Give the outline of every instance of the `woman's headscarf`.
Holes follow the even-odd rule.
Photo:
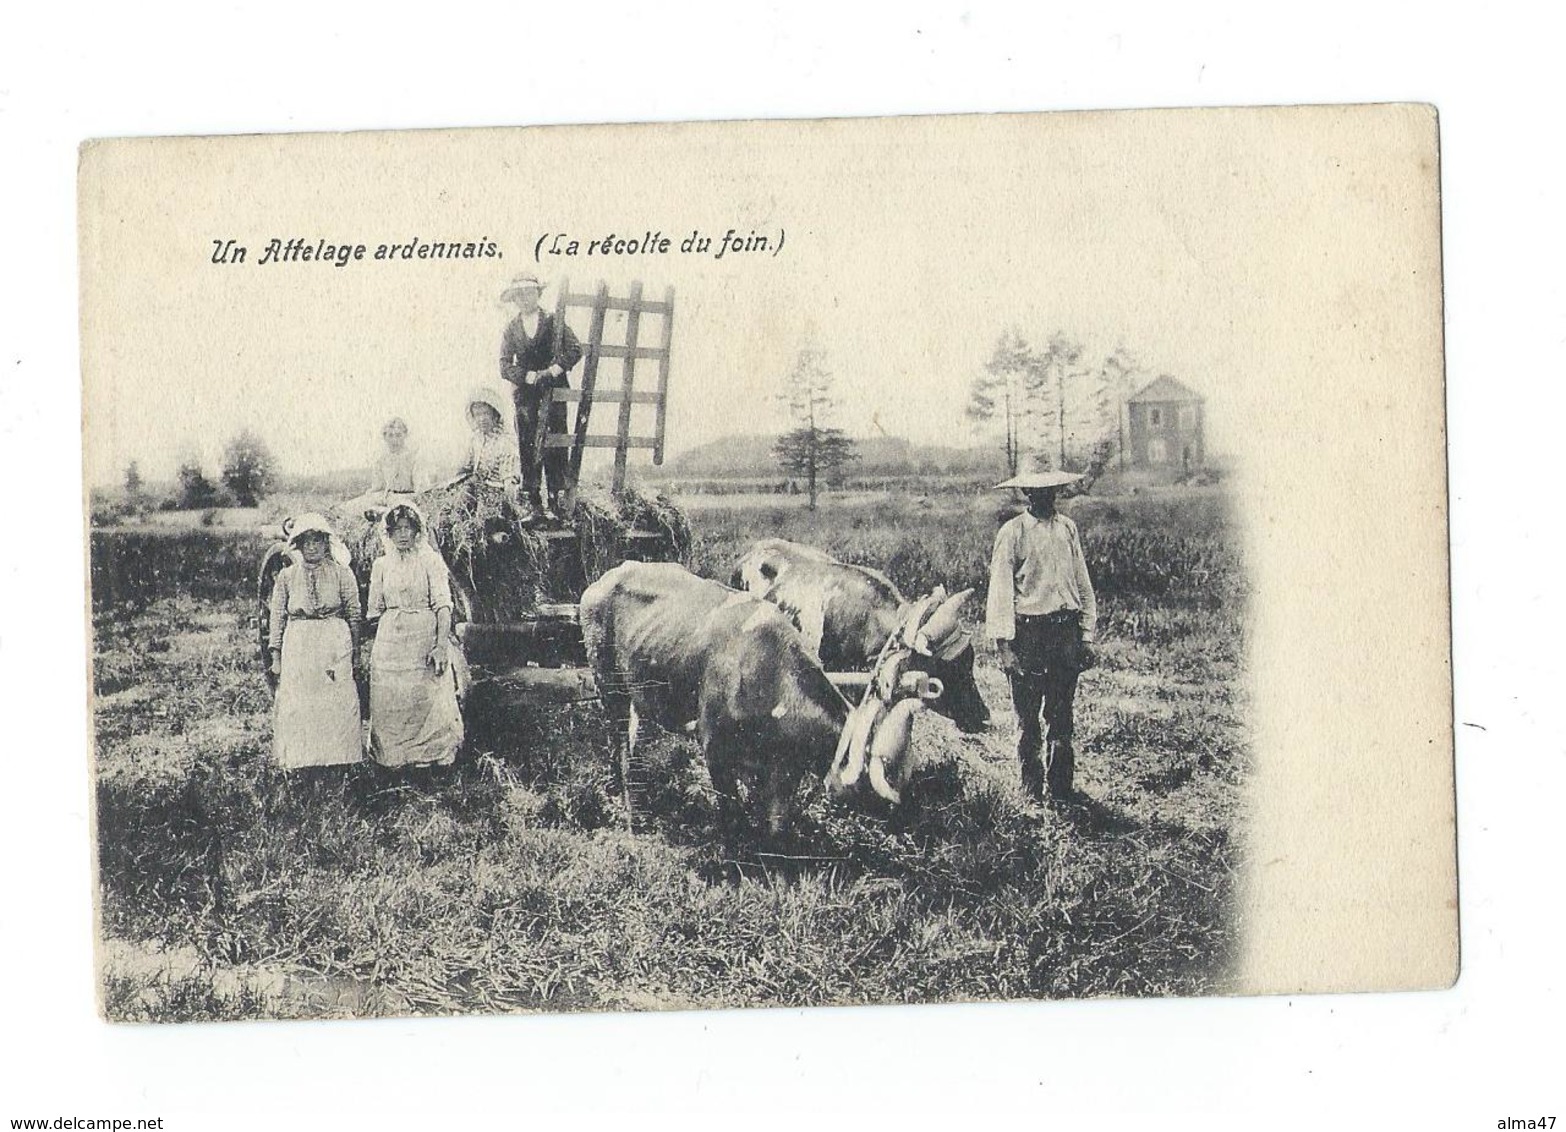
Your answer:
[[[283,520],[282,531],[289,549],[291,562],[303,563],[303,557],[297,546],[298,540],[308,534],[317,533],[325,535],[328,539],[330,558],[341,566],[351,566],[351,555],[346,544],[334,531],[324,516],[315,512],[308,512]]]
[[[429,523],[421,509],[412,501],[399,501],[388,508],[382,519],[385,534],[390,535],[398,517],[405,514],[412,518],[417,529],[416,533],[421,538],[427,538]]]
[[[391,537],[396,518],[403,514],[411,516],[415,522],[417,530],[414,545],[412,549],[414,553],[422,553],[426,551],[438,554],[434,549],[428,519],[417,505],[410,501],[400,501],[390,506],[382,518],[382,541],[385,552],[389,554],[398,552]]]

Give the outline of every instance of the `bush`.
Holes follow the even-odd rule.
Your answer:
[[[176,475],[178,486],[177,498],[181,509],[203,509],[217,505],[219,498],[218,489],[206,476],[199,463],[193,459],[186,459],[177,470]]]
[[[269,448],[259,436],[247,429],[240,432],[228,445],[223,456],[221,475],[224,484],[240,507],[253,507],[273,489],[277,478],[277,463]]]
[[[90,504],[89,517],[91,526],[95,528],[116,526],[132,513],[129,505],[124,502],[95,497]]]
[[[212,528],[163,531],[94,531],[91,536],[90,571],[93,607],[125,603],[144,604],[161,597],[181,595],[220,600],[252,596],[261,559],[270,541],[252,532]]]

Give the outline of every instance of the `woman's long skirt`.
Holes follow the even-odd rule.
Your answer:
[[[437,675],[429,659],[436,637],[436,613],[428,610],[388,609],[381,617],[371,657],[370,706],[373,758],[384,766],[451,765],[465,735],[458,705],[455,665],[448,665],[445,674]]]
[[[347,623],[340,618],[288,621],[282,647],[280,679],[276,698],[273,747],[274,762],[282,769],[353,764],[363,760],[360,703],[352,663],[352,640]]]

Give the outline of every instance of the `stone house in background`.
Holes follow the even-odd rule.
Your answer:
[[[1126,407],[1128,440],[1124,448],[1132,468],[1192,470],[1204,467],[1204,401],[1200,395],[1169,375],[1162,375],[1129,398]]]

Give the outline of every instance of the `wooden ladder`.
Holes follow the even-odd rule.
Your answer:
[[[650,448],[654,465],[663,464],[666,414],[674,308],[674,288],[666,288],[662,299],[644,299],[642,282],[634,282],[627,297],[613,296],[602,281],[592,293],[570,291],[569,280],[561,280],[555,311],[557,325],[565,325],[569,310],[588,309],[590,318],[580,389],[563,388],[551,390],[551,402],[578,404],[573,430],[545,434],[545,449],[570,449],[564,511],[571,515],[576,504],[583,454],[587,448],[614,448],[612,491],[617,495],[624,490],[629,450]],[[614,434],[596,434],[588,431],[594,404],[602,402],[619,406]],[[654,435],[631,435],[632,408],[639,403],[656,406],[656,425]],[[599,389],[597,383],[599,361],[604,358],[624,359],[622,384],[617,388]],[[606,318],[609,311],[627,312],[625,344],[604,344],[603,337]],[[643,314],[659,315],[662,326],[657,347],[641,344]],[[655,390],[636,389],[636,370],[638,361],[657,362]]]

